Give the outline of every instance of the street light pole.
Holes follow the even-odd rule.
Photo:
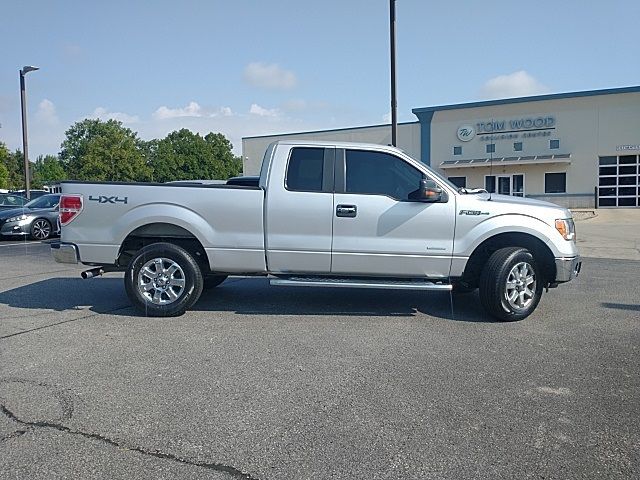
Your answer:
[[[391,68],[391,99],[392,143],[393,146],[397,146],[397,109],[396,86],[396,49],[395,45],[396,35],[395,31],[396,21],[395,6],[396,0],[389,0],[390,8],[390,46]]]
[[[22,122],[23,144],[24,169],[25,173],[25,194],[27,199],[30,199],[30,185],[29,170],[28,149],[27,130],[26,105],[25,76],[27,72],[38,70],[38,67],[28,66],[24,66],[20,71],[20,84],[21,100]]]

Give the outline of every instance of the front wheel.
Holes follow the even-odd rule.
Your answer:
[[[136,309],[148,316],[165,317],[181,315],[196,302],[202,293],[203,283],[202,273],[196,261],[188,251],[176,245],[169,243],[155,243],[142,248],[130,261],[125,274],[125,288],[128,296]]]
[[[52,232],[52,228],[51,223],[46,219],[42,218],[38,218],[34,220],[31,226],[30,235],[32,239],[41,241],[49,238]]]
[[[507,247],[494,252],[485,265],[480,278],[480,299],[483,306],[489,314],[501,321],[512,321],[524,319],[534,311],[541,299],[543,287],[543,279],[540,271],[532,255],[527,249],[518,247]]]

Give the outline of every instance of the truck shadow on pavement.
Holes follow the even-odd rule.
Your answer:
[[[211,290],[204,290],[200,299],[191,310],[203,312],[231,312],[241,315],[310,315],[411,317],[423,314],[442,319],[471,322],[495,322],[481,308],[477,294],[472,294],[456,297],[447,292],[431,292],[387,290],[292,287],[271,287],[265,278],[231,278],[218,287]],[[61,312],[87,309],[98,314],[138,316],[126,296],[122,279],[108,276],[87,280],[72,278],[52,278],[0,292],[0,304],[17,309],[50,310]],[[0,318],[13,318],[38,314],[4,311]]]
[[[453,297],[447,292],[431,292],[365,289],[290,287],[271,287],[266,279],[258,278],[235,279],[231,278],[215,289],[204,291],[200,299],[192,309],[198,311],[229,311],[245,315],[358,316],[409,317],[425,314],[436,318],[472,322],[495,322],[480,308],[477,293],[459,297]]]

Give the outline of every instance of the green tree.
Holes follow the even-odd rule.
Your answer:
[[[59,182],[66,179],[66,173],[62,163],[57,156],[49,155],[44,156],[40,155],[37,159],[33,167],[33,184],[35,188],[40,188],[44,185],[46,185]]]
[[[7,189],[20,189],[24,188],[24,165],[22,152],[18,150],[12,153],[8,152],[5,147],[4,157],[2,161],[8,173]],[[4,155],[0,152],[0,156]]]
[[[60,158],[70,178],[82,180],[105,181],[145,181],[151,179],[151,170],[144,157],[137,134],[131,130],[122,126],[121,122],[113,120],[102,121],[98,119],[86,119],[72,125],[66,132],[66,137],[61,146]]]
[[[151,179],[151,169],[147,164],[143,155],[137,146],[136,139],[129,136],[123,136],[115,132],[109,132],[108,134],[93,138],[88,142],[87,151],[83,159],[78,178],[85,180],[110,181],[147,181]]]
[[[232,145],[223,135],[210,133],[204,137],[187,129],[183,129],[169,133],[164,139],[158,141],[150,161],[154,171],[154,180],[162,182],[177,180],[212,179],[225,179],[238,174],[241,170],[241,164],[231,151]]]
[[[233,147],[232,143],[221,133],[209,133],[204,137],[211,149],[214,157],[220,164],[220,176],[216,178],[227,179],[231,177],[240,175],[242,172],[242,158],[234,156],[232,151]]]
[[[8,169],[6,165],[7,158],[9,157],[9,151],[4,143],[0,142],[0,189],[9,189],[9,173]]]

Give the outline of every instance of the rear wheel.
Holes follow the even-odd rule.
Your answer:
[[[518,247],[507,247],[494,252],[485,265],[480,278],[480,300],[486,311],[494,317],[502,321],[512,321],[524,319],[534,311],[541,299],[544,282],[537,264],[531,253],[526,249]]]
[[[164,317],[181,315],[197,301],[201,294],[203,286],[203,278],[202,273],[194,257],[186,250],[176,245],[169,243],[155,243],[145,247],[136,253],[129,263],[125,276],[125,288],[128,296],[136,309],[148,316]]]

